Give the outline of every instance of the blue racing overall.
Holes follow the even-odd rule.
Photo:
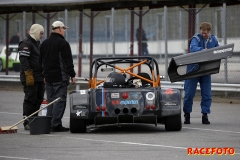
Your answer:
[[[204,114],[209,114],[210,112],[210,108],[212,100],[211,95],[211,75],[204,75],[206,76],[202,76],[185,80],[184,86],[185,96],[184,95],[183,112],[186,113],[191,113],[192,111],[193,99],[196,93],[197,82],[198,83],[199,81],[201,92],[201,98],[202,96],[201,103],[201,112]],[[214,35],[210,35],[209,39],[204,39],[201,34],[197,34],[192,37],[192,38],[190,42],[190,53],[193,54],[198,51],[205,49],[213,48],[219,46],[218,40],[217,39]],[[195,71],[199,68],[198,64],[191,64],[187,66],[187,73]]]

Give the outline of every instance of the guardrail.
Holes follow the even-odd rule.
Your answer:
[[[238,84],[230,84],[216,83],[212,83],[212,91],[219,91],[236,92],[240,92],[240,85]],[[177,88],[181,90],[185,89],[184,88],[184,82],[176,82],[172,83],[169,81],[161,81],[161,83],[162,87],[167,88]],[[20,76],[18,75],[0,75],[0,82],[20,82]],[[88,79],[83,77],[76,77],[76,84],[86,84],[88,83]],[[200,87],[198,83],[197,90],[200,90]],[[102,79],[97,79],[100,80]]]

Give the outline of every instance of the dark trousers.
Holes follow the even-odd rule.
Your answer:
[[[148,56],[149,55],[148,48],[146,47],[142,47],[142,51],[141,55],[144,56]]]
[[[46,83],[46,88],[48,104],[49,103],[61,96],[61,99],[49,106],[48,105],[47,112],[47,116],[51,116],[52,117],[51,122],[51,127],[57,127],[61,125],[62,125],[62,118],[65,111],[66,105],[67,94],[67,90],[68,82],[56,82],[52,83]]]
[[[26,83],[24,82],[22,82],[23,88],[25,94],[23,104],[23,116],[28,116],[35,112],[39,109],[44,97],[45,86],[44,82],[35,82],[33,86],[26,86]],[[24,124],[25,126],[27,122],[24,122]]]

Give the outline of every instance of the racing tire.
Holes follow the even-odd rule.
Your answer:
[[[85,133],[86,131],[86,120],[82,119],[76,119],[70,118],[70,132],[73,133]]]
[[[181,114],[179,114],[177,115],[165,117],[165,130],[168,131],[180,131],[182,129],[182,125]]]

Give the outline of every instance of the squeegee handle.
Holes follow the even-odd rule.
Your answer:
[[[56,99],[45,106],[40,108],[40,109],[36,111],[30,115],[26,117],[20,121],[13,125],[8,129],[10,129],[16,126],[27,119],[39,112],[45,108],[51,105],[60,99],[60,97]]]

